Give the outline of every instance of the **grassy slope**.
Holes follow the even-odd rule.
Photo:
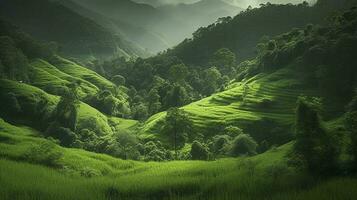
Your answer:
[[[60,89],[64,87],[69,83],[77,81],[81,81],[81,87],[80,85],[79,95],[82,97],[86,95],[95,95],[99,90],[97,86],[83,79],[72,76],[61,71],[46,61],[39,59],[35,59],[30,65],[32,70],[31,77],[32,82],[31,84],[44,90],[48,92],[53,93],[52,89],[53,90]]]
[[[52,59],[51,59],[50,63],[57,67],[57,68],[63,72],[68,74],[74,77],[80,78],[89,82],[101,89],[110,89],[115,87],[115,85],[111,82],[106,79],[95,72],[91,70],[81,66],[73,62],[57,56]]]
[[[292,125],[294,120],[294,110],[297,97],[302,94],[312,94],[312,91],[301,89],[297,89],[302,87],[294,74],[294,70],[290,68],[285,68],[271,74],[260,74],[247,80],[230,85],[229,89],[183,107],[193,121],[197,131],[208,135],[210,130],[216,130],[215,128],[220,126],[235,125],[240,127],[252,134],[257,131],[269,131],[267,130],[252,130],[256,124],[262,121],[267,121],[279,127],[288,127]],[[159,113],[148,120],[143,127],[141,133],[147,137],[151,137],[155,134],[159,133],[165,113]]]
[[[357,179],[338,179],[320,183],[315,182],[285,166],[286,164],[285,155],[292,145],[288,144],[260,155],[249,158],[224,159],[210,162],[200,161],[179,161],[162,163],[125,161],[108,156],[75,149],[68,149],[56,146],[57,150],[63,152],[63,157],[60,161],[62,167],[57,169],[17,161],[32,147],[37,145],[45,139],[38,137],[38,132],[26,127],[17,127],[0,120],[0,199],[7,199],[184,199],[317,199],[350,199],[356,195]],[[92,178],[86,178],[80,175],[87,174],[89,171],[95,174]],[[312,189],[304,190],[309,186],[313,186]]]
[[[29,116],[25,113],[32,113],[37,112],[32,110],[36,108],[40,104],[40,99],[44,99],[48,102],[45,106],[46,112],[49,115],[54,109],[56,105],[59,100],[59,97],[52,95],[46,93],[40,89],[26,84],[15,82],[16,81],[2,80],[0,78],[0,91],[1,89],[0,101],[5,102],[6,94],[10,92],[15,94],[24,113],[20,115],[18,116],[22,116],[21,122],[30,126],[32,126],[38,119],[34,118],[33,115]],[[80,130],[86,128],[92,130],[98,134],[102,133],[107,134],[112,134],[113,132],[111,125],[116,129],[120,129],[132,127],[136,126],[137,122],[132,120],[121,119],[113,117],[109,120],[107,116],[103,115],[103,114],[87,104],[81,102],[79,106],[78,113],[78,122],[77,129]],[[6,105],[3,102],[0,106],[4,108],[10,105]],[[25,110],[30,108],[31,110]]]

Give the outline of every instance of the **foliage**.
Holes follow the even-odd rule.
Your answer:
[[[236,62],[236,56],[233,52],[226,48],[223,48],[216,51],[211,59],[210,64],[212,66],[214,66],[218,68],[222,74],[231,76],[235,74]]]
[[[124,77],[120,75],[116,75],[112,77],[112,79],[113,83],[114,83],[118,86],[125,85],[125,81],[126,81]]]
[[[232,156],[251,155],[255,155],[256,153],[257,144],[252,137],[246,134],[240,134],[233,140],[230,152]]]
[[[77,117],[77,107],[79,102],[78,101],[77,91],[78,85],[81,83],[72,83],[69,87],[69,89],[61,98],[55,109],[54,114],[54,118],[56,123],[63,127],[68,128],[73,131],[77,130],[76,129]]]
[[[191,148],[190,155],[191,153],[191,158],[194,160],[208,160],[209,158],[209,152],[207,147],[203,144],[198,141],[193,141]]]
[[[296,140],[293,151],[295,159],[301,159],[300,163],[301,162],[306,164],[300,167],[305,167],[312,173],[318,175],[328,175],[334,172],[337,164],[337,158],[339,154],[339,150],[337,147],[338,143],[332,135],[328,134],[326,130],[321,126],[321,121],[319,113],[321,109],[321,105],[319,101],[315,98],[310,99],[305,97],[300,97],[297,102],[296,117]]]
[[[22,81],[28,82],[28,60],[21,50],[17,48],[15,43],[13,39],[7,36],[1,36],[0,39],[0,58],[2,66],[2,76],[4,76],[10,79]]]
[[[137,138],[133,135],[132,134],[123,132],[116,135],[115,140],[115,149],[113,153],[114,155],[118,157],[127,160],[125,159],[137,160],[139,159],[140,153],[137,148],[137,146],[139,142]]]
[[[165,120],[164,130],[163,131],[169,139],[170,143],[174,149],[176,158],[177,158],[177,151],[185,145],[187,139],[187,135],[192,133],[191,132],[191,122],[187,116],[186,115],[184,111],[177,108],[171,108],[167,113]]]

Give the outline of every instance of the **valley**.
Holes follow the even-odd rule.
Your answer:
[[[88,1],[84,0],[5,0],[0,2],[0,199],[149,199],[156,200],[173,199],[246,200],[261,199],[278,200],[293,199],[352,200],[356,196],[357,136],[357,61],[357,2],[353,0],[318,0],[315,4],[280,1],[242,8],[245,2],[203,0],[196,2],[180,1],[176,3],[121,0]]]

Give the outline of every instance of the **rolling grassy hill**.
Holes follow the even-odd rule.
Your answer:
[[[34,59],[29,62],[31,83],[24,83],[5,79],[1,79],[0,90],[1,92],[0,97],[2,104],[0,107],[2,117],[8,120],[14,120],[21,124],[26,124],[32,127],[43,131],[43,125],[47,123],[46,118],[50,117],[56,106],[59,101],[59,96],[63,90],[67,88],[69,83],[77,81],[81,82],[78,91],[79,98],[82,100],[89,96],[94,96],[101,90],[113,90],[117,87],[113,83],[92,71],[75,63],[55,55],[49,62],[42,59]],[[81,102],[78,109],[78,130],[89,128],[94,131],[97,135],[112,135],[114,130],[125,129],[130,131],[130,128],[135,127],[138,122],[134,120],[129,120],[112,117],[108,117],[88,104]],[[12,106],[14,102],[8,98],[10,93],[16,98],[17,103],[21,109],[18,113]],[[127,96],[125,91],[118,91],[125,103]],[[15,117],[20,115],[22,117]]]
[[[295,117],[295,109],[297,97],[301,95],[317,95],[316,90],[306,89],[295,73],[293,67],[279,70],[273,73],[262,73],[251,78],[230,85],[227,90],[215,94],[211,96],[183,107],[191,120],[193,121],[194,131],[201,133],[208,138],[222,132],[224,127],[231,125],[239,126],[246,132],[252,135],[258,141],[268,140],[274,143],[278,141],[282,142],[281,144],[290,140],[292,136],[292,130],[291,128],[294,123]],[[154,137],[160,135],[165,113],[160,113],[151,117],[144,125],[141,131],[144,137]]]

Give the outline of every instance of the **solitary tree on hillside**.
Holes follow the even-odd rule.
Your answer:
[[[300,97],[298,100],[296,112],[296,141],[293,148],[295,154],[294,157],[301,159],[300,162],[305,163],[308,170],[314,174],[325,174],[330,172],[335,166],[338,154],[338,150],[336,147],[336,143],[333,139],[321,125],[319,113],[321,109],[321,104],[318,98],[313,98],[310,99],[305,97]]]
[[[57,105],[55,112],[55,115],[56,121],[61,127],[68,128],[73,131],[75,131],[77,118],[77,109],[79,101],[78,100],[77,90],[80,84],[80,82],[74,82],[76,83],[71,83],[68,87],[68,89],[62,97]]]
[[[164,131],[168,136],[174,149],[175,153],[175,157],[177,160],[177,151],[178,149],[183,147],[186,141],[187,135],[190,132],[191,128],[191,122],[187,116],[184,111],[177,108],[171,108],[167,113],[164,127]]]

